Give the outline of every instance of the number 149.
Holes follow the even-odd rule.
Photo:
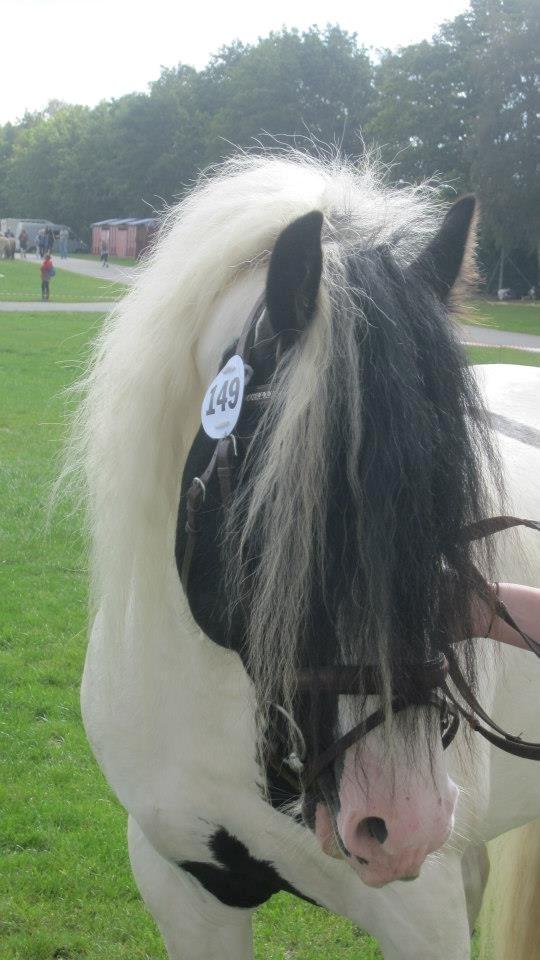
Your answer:
[[[216,413],[216,409],[214,403],[221,408],[222,413],[225,413],[227,406],[231,409],[235,408],[238,402],[240,391],[240,378],[237,376],[230,380],[226,379],[223,383],[216,398],[216,392],[218,389],[219,384],[217,384],[211,389],[209,399],[209,404],[205,415],[210,416]]]

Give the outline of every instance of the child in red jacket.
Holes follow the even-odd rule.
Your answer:
[[[47,253],[40,268],[41,279],[42,301],[49,301],[49,281],[54,277],[56,272],[50,255],[51,254]]]

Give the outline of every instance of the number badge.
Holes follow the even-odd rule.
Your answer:
[[[234,355],[211,383],[205,395],[201,410],[202,426],[207,435],[214,439],[221,439],[229,435],[234,430],[241,411],[244,391],[245,379],[244,360],[238,355]]]

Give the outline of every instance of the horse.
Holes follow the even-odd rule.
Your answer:
[[[84,475],[92,543],[93,619],[81,690],[83,720],[94,755],[128,815],[128,843],[134,874],[173,960],[252,958],[252,911],[278,890],[286,890],[354,920],[378,935],[386,960],[410,955],[394,933],[403,891],[438,888],[446,897],[435,930],[448,960],[468,957],[469,931],[459,855],[448,856],[450,883],[432,878],[449,872],[434,856],[464,824],[474,837],[472,810],[485,810],[492,788],[487,747],[471,749],[445,680],[449,659],[468,689],[492,701],[493,659],[471,638],[474,598],[496,609],[486,578],[494,568],[490,538],[474,542],[469,532],[502,497],[500,472],[481,398],[450,317],[462,286],[473,273],[475,201],[466,196],[443,216],[436,195],[426,188],[391,189],[380,182],[373,168],[289,155],[236,157],[199,185],[167,216],[151,255],[129,292],[105,323],[86,377],[66,472]],[[483,880],[481,830],[469,859],[473,900]],[[429,957],[420,931],[409,930],[416,960]],[[385,902],[381,926],[365,906]]]
[[[13,260],[15,259],[16,241],[14,237],[6,237],[0,234],[0,259]]]

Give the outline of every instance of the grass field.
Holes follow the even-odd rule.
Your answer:
[[[540,302],[532,303],[504,303],[476,300],[467,308],[466,322],[495,329],[519,333],[540,335]]]
[[[57,522],[48,534],[44,529],[44,510],[64,430],[65,405],[59,392],[77,376],[89,339],[100,323],[97,314],[0,314],[0,499],[2,503],[0,581],[0,960],[164,960],[165,954],[159,935],[140,901],[130,873],[125,838],[125,814],[111,794],[91,756],[80,722],[78,693],[85,646],[86,616],[86,579],[81,538],[76,522]],[[380,956],[375,945],[347,922],[282,894],[257,913],[257,957],[261,960],[374,960]]]
[[[515,364],[533,366],[540,366],[540,353],[533,352],[502,347],[484,347],[470,346],[466,348],[467,354],[471,362],[475,364],[484,363]]]
[[[85,646],[86,616],[86,576],[83,545],[77,520],[58,520],[48,533],[44,528],[45,506],[64,432],[65,404],[60,391],[78,375],[91,337],[100,324],[99,314],[56,314],[0,313],[0,500],[3,506],[0,529],[0,811],[0,959],[9,960],[165,960],[161,939],[144,909],[130,875],[125,838],[125,814],[108,789],[91,756],[80,722],[78,692]],[[373,960],[381,957],[375,944],[347,922],[281,894],[258,912],[256,922],[256,957],[261,960]]]
[[[112,301],[119,298],[126,290],[122,284],[72,273],[62,269],[57,260],[53,258],[57,274],[50,282],[50,300],[58,302],[89,302]],[[28,260],[0,261],[0,301],[41,301],[40,261],[30,257]]]

